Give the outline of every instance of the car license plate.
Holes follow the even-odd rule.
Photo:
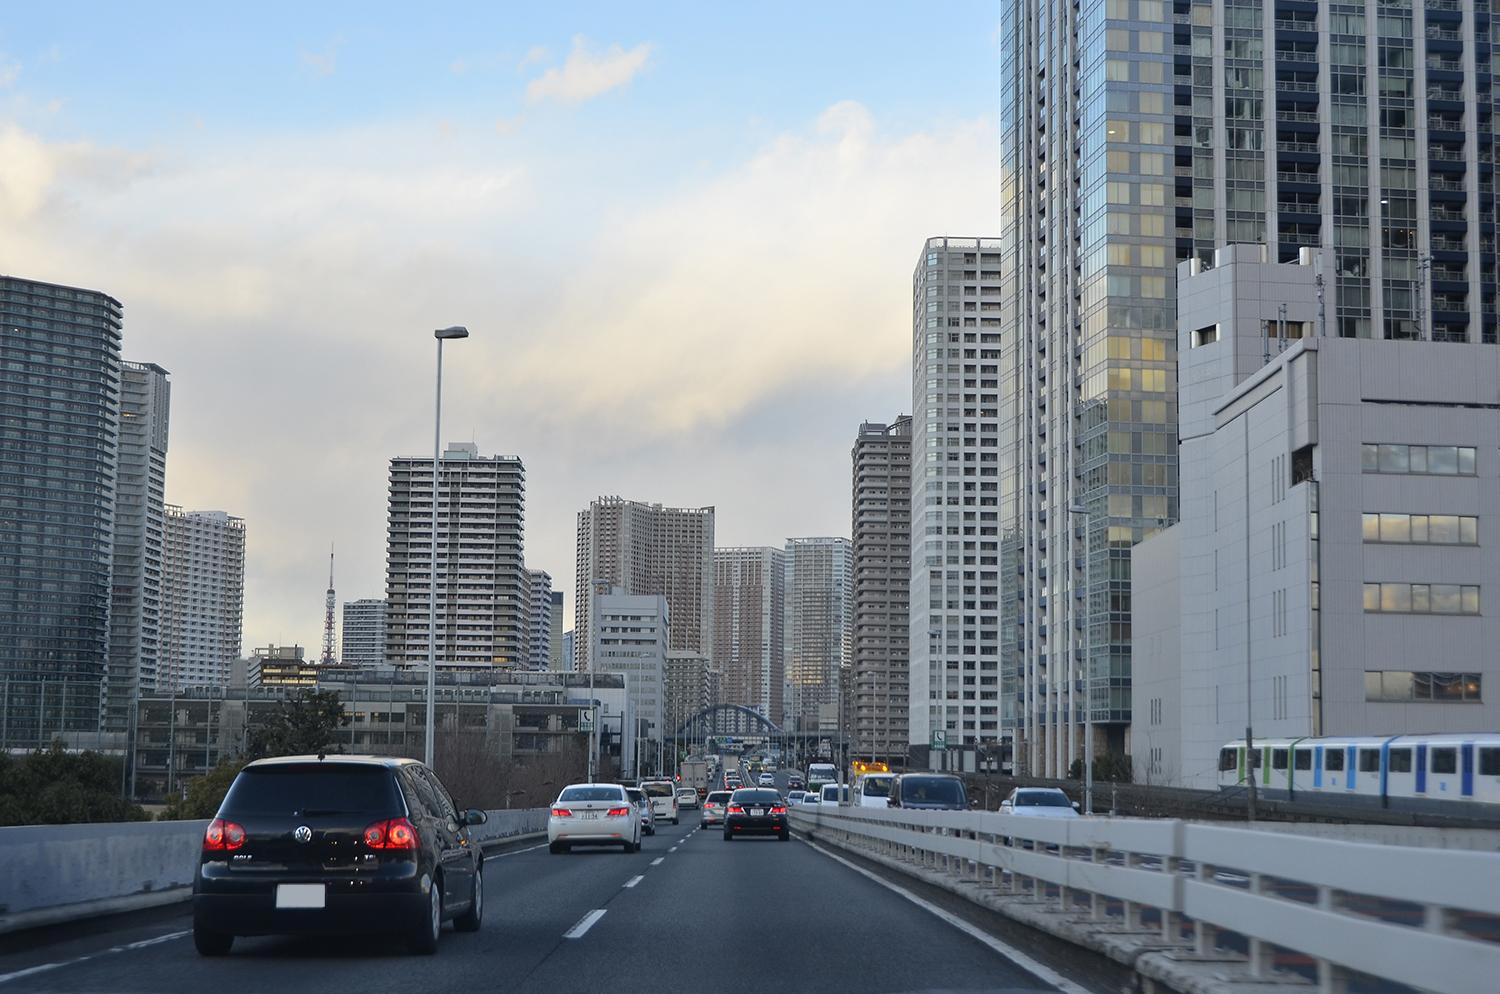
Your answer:
[[[278,884],[276,890],[275,906],[279,909],[321,909],[325,907],[326,897],[325,884]]]
[[[750,812],[751,815],[757,817],[763,816],[765,813],[765,808],[752,808]]]
[[[586,820],[593,820],[599,818],[599,812],[583,812],[581,817]]]

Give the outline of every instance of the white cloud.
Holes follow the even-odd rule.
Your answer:
[[[544,46],[532,46],[519,62],[516,67],[517,72],[522,71],[534,64],[539,64],[546,61],[550,55],[549,50]]]
[[[526,90],[527,99],[533,102],[550,99],[573,103],[585,101],[627,84],[647,66],[653,47],[650,43],[643,43],[627,51],[616,43],[600,54],[590,51],[587,39],[580,35],[573,38],[573,47],[563,66],[551,68],[528,84]]]
[[[329,43],[324,51],[318,52],[303,50],[300,54],[300,62],[305,69],[319,76],[327,77],[332,75],[336,70],[339,50],[343,43],[342,38],[336,38]]]

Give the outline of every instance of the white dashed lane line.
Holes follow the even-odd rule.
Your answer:
[[[637,875],[626,882],[623,886],[625,888],[633,888],[644,879],[643,875]]]
[[[541,844],[521,849],[485,856],[485,862],[510,856],[517,855],[545,848],[548,844]]]
[[[651,866],[656,866],[660,864],[664,861],[664,857],[658,857],[651,862]]]
[[[606,913],[606,909],[596,909],[589,912],[576,924],[562,936],[567,939],[578,939],[587,933],[589,929],[601,919]]]
[[[0,975],[0,984],[95,959],[101,956],[144,948],[161,943],[181,938],[191,934],[187,929],[110,948],[102,952],[83,956],[68,960],[44,964]]]

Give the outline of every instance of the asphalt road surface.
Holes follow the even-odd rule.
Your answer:
[[[446,926],[436,957],[415,957],[382,936],[339,938],[241,937],[227,959],[201,959],[192,947],[187,909],[118,918],[105,930],[83,928],[37,947],[11,941],[0,956],[0,992],[241,992],[348,991],[354,992],[493,991],[556,994],[560,991],[765,992],[1007,992],[1056,990],[980,940],[798,839],[744,838],[725,843],[720,832],[698,830],[698,812],[687,812],[681,826],[663,825],[637,855],[597,849],[552,856],[543,843],[492,855],[486,865],[486,919],[480,932],[463,935]]]

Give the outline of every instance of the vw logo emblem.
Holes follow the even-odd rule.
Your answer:
[[[312,831],[309,826],[301,825],[296,828],[293,833],[294,839],[300,843],[306,843],[310,841],[312,837]]]

